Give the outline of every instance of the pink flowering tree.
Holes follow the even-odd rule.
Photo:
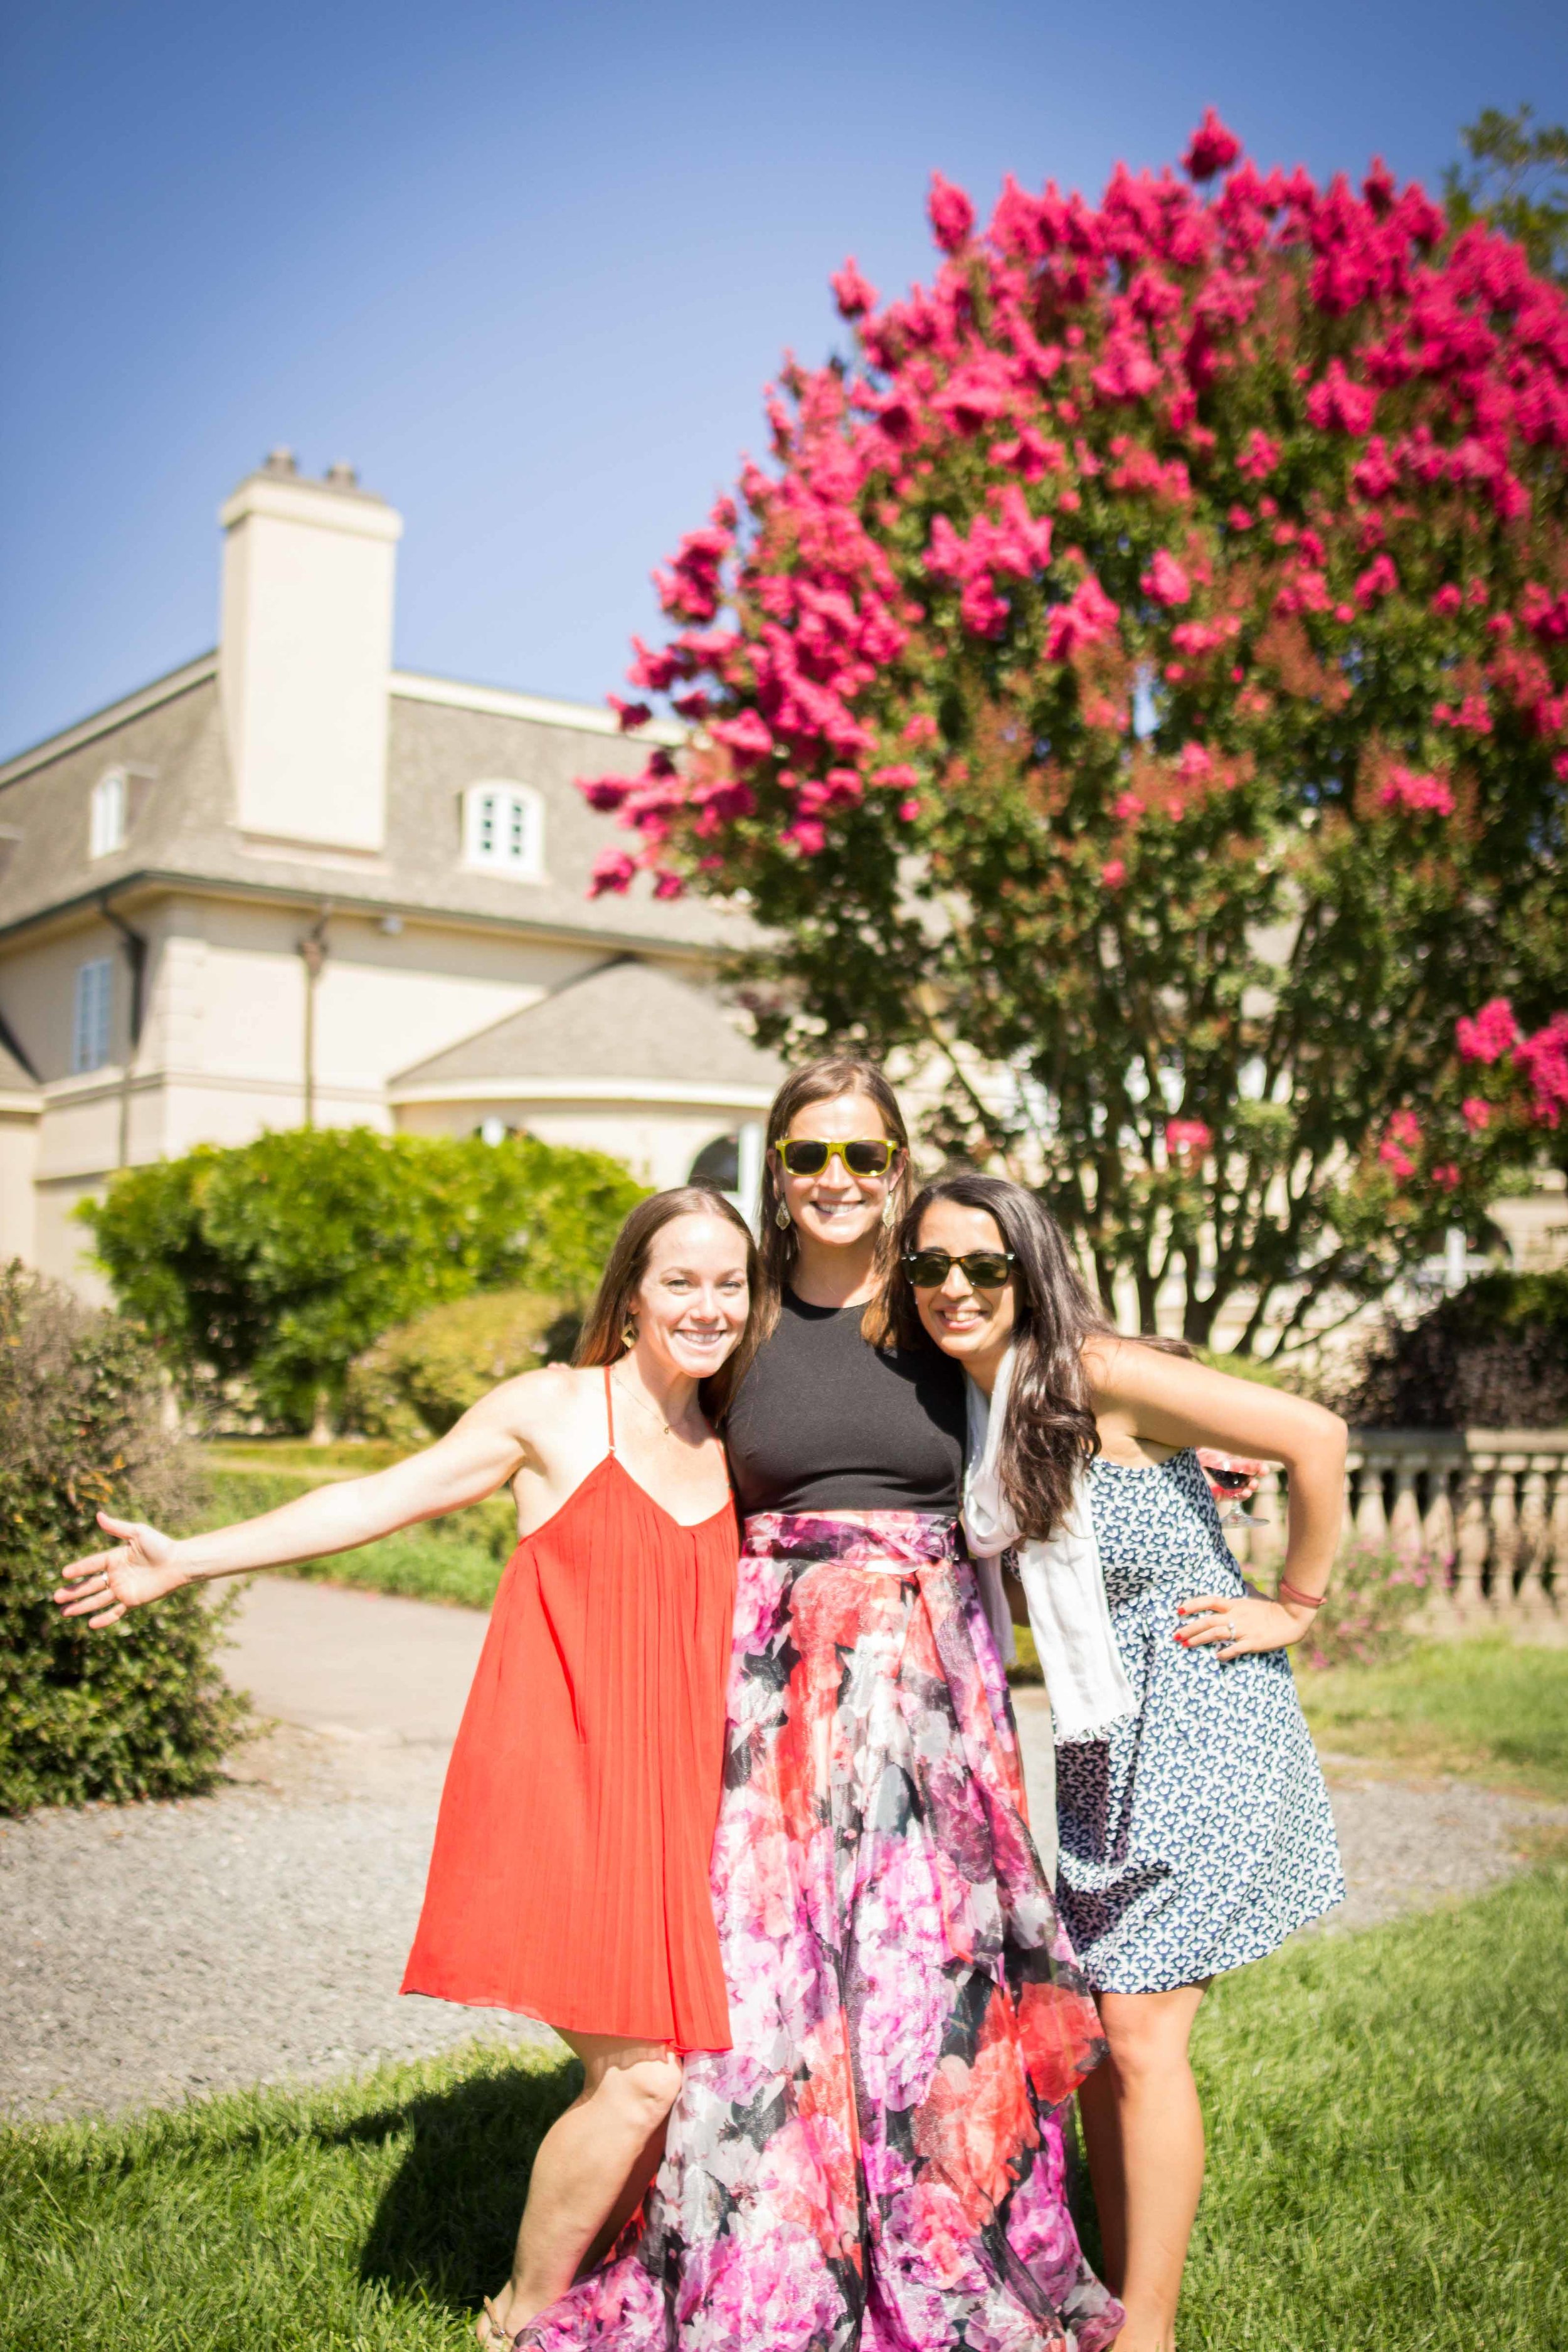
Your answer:
[[[933,1139],[1024,1172],[1086,1240],[1105,1290],[1131,1276],[1146,1318],[1163,1284],[1184,1286],[1187,1335],[1203,1342],[1223,1307],[1244,1310],[1244,1347],[1279,1343],[1380,1290],[1456,1217],[1479,1220],[1499,1152],[1458,1150],[1470,1085],[1455,1023],[1504,996],[1520,1036],[1537,1036],[1568,998],[1568,299],[1483,223],[1455,233],[1429,197],[1373,164],[1359,189],[1257,170],[1211,113],[1175,174],[1115,173],[1100,204],[1007,183],[984,230],[966,194],[935,176],[929,208],[941,258],[931,282],[885,305],[851,260],[833,281],[849,347],[817,371],[789,365],[766,404],[773,446],[658,575],[668,641],[636,649],[626,726],[665,697],[695,729],[691,751],[583,788],[625,831],[601,859],[595,887],[742,894],[773,942],[752,971],[766,1034],[911,1050],[942,1083]],[[1512,1112],[1498,1130],[1527,1160],[1545,1130]]]

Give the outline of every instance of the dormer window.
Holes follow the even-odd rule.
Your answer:
[[[465,865],[517,878],[542,878],[542,803],[533,789],[507,782],[487,781],[469,787],[463,796],[463,856]]]
[[[128,782],[124,770],[117,768],[107,771],[93,786],[89,804],[89,856],[95,859],[112,854],[123,846],[127,829]]]

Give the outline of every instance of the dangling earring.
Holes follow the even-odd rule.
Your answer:
[[[881,1222],[884,1228],[891,1229],[896,1223],[897,1213],[893,1196],[890,1192],[885,1198],[881,1213]]]
[[[635,1347],[637,1337],[637,1326],[629,1315],[619,1334],[624,1348],[628,1350]]]
[[[774,1211],[774,1223],[780,1231],[788,1230],[792,1222],[790,1212],[785,1202],[781,1198]]]

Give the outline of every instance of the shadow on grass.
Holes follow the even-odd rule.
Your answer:
[[[581,2087],[581,2069],[564,2058],[557,2066],[507,2066],[469,2078],[447,2091],[421,2094],[322,2135],[329,2146],[408,2137],[409,2144],[378,2205],[359,2263],[362,2280],[384,2284],[396,2297],[471,2312],[507,2278],[535,2151],[544,2133]]]

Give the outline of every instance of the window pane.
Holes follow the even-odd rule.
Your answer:
[[[79,1074],[102,1067],[110,1059],[110,1029],[112,996],[112,965],[109,959],[92,961],[79,968],[76,983],[72,1067]]]

